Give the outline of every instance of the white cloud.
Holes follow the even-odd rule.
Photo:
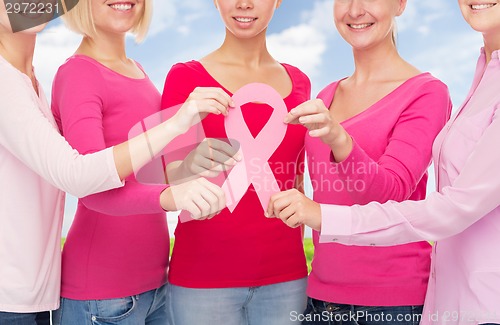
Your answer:
[[[158,0],[154,0],[153,6],[154,10],[153,18],[149,34],[151,37],[174,25],[177,14],[177,6],[175,1]]]
[[[405,12],[401,16],[397,18],[398,26],[398,30],[402,32],[408,30],[414,30],[424,35],[428,34],[428,32],[432,23],[441,19],[451,13],[450,7],[451,5],[448,0],[413,0],[408,2]]]
[[[311,25],[305,24],[295,26],[291,27],[277,34],[272,34],[268,36],[268,47],[273,56],[279,61],[288,63],[298,67],[310,76],[315,75],[322,61],[322,56],[326,49],[326,37]]]
[[[319,1],[316,1],[312,10],[303,12],[302,15],[302,19],[317,30],[325,34],[334,34],[335,28],[333,17],[333,0],[323,0]]]
[[[63,24],[61,24],[49,28],[39,35],[38,34],[36,50],[34,61],[34,65],[36,69],[37,76],[50,101],[50,95],[53,78],[59,66],[63,64],[65,60],[73,54],[77,48],[81,40],[81,36],[68,30]]]
[[[336,34],[333,22],[333,2],[329,0],[316,1],[312,10],[303,12],[302,17],[303,22],[297,25],[288,28],[279,33],[268,35],[268,42],[269,49],[273,56],[279,61],[289,63],[298,67],[312,79],[319,73],[322,63],[324,54],[328,46],[329,39]]]
[[[479,50],[482,45],[482,38],[480,34],[471,30],[470,32],[464,33],[450,37],[446,37],[445,41],[439,46],[435,46],[420,50],[410,61],[420,68],[431,72],[435,76],[447,84],[450,90],[455,108],[462,102],[465,97],[471,83],[477,59],[479,55]]]
[[[195,21],[201,18],[206,14],[208,6],[212,4],[212,1],[200,0],[192,0],[188,1],[174,0],[154,0],[154,13],[151,27],[149,32],[149,36],[154,36],[168,29],[174,29],[185,35],[190,33],[190,25]]]

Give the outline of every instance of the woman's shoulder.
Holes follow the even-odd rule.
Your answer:
[[[310,83],[310,80],[308,76],[299,68],[293,65],[286,63],[281,63],[281,64],[286,70],[291,77],[293,79],[297,79],[302,80],[306,82]]]
[[[82,55],[73,55],[67,59],[59,68],[56,74],[56,78],[68,76],[75,77],[82,79],[89,76],[101,76],[101,68],[99,63],[93,59],[89,57]]]
[[[201,73],[205,72],[205,70],[202,64],[198,61],[194,60],[189,60],[191,61],[181,62],[175,63],[171,68],[169,72],[170,73],[190,74],[195,73]]]
[[[420,92],[436,92],[441,93],[448,94],[449,92],[447,85],[442,81],[434,76],[429,72],[423,72],[408,79],[405,83],[412,87]]]
[[[4,90],[9,89],[18,85],[24,85],[25,83],[23,79],[23,74],[15,68],[6,60],[0,56],[0,82],[1,88],[0,90]]]
[[[293,87],[292,94],[300,94],[301,99],[299,100],[304,101],[310,99],[311,95],[311,82],[308,76],[302,71],[298,68],[292,65],[285,63],[280,63],[284,67],[292,82]]]
[[[318,93],[317,98],[321,99],[330,98],[329,100],[331,100],[337,88],[341,81],[346,79],[347,78],[344,78],[331,82],[327,85]]]
[[[95,62],[84,56],[71,56],[58,69],[53,80],[52,92],[57,95],[68,91],[82,95],[86,93],[99,94],[99,96],[106,96],[111,95],[107,90],[107,83],[100,67]]]
[[[203,66],[199,61],[191,60],[192,61],[181,62],[175,63],[170,69],[168,73],[166,78],[166,82],[172,82],[185,84],[189,84],[193,83],[197,84],[201,81],[206,79],[210,79],[210,76]]]

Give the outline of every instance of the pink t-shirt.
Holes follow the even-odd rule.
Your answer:
[[[225,288],[261,286],[300,279],[307,276],[307,269],[300,228],[291,229],[277,219],[266,219],[254,186],[252,183],[232,213],[226,208],[217,216],[209,220],[187,222],[178,224],[175,234],[176,238],[169,274],[169,280],[171,284],[192,288]],[[197,60],[174,65],[166,78],[162,104],[165,109],[183,102],[196,87],[222,87]],[[282,191],[293,188],[297,172],[301,171],[301,161],[303,154],[305,127],[289,124],[283,141],[269,159],[269,164]],[[284,100],[288,111],[310,98],[310,82],[306,75],[294,66],[283,64],[293,84],[292,91]],[[266,123],[273,110],[268,104],[250,103],[243,106],[244,119],[251,133],[256,136]],[[202,124],[206,137],[227,139],[223,116],[217,116],[212,114],[203,119]]]
[[[82,300],[116,298],[138,294],[159,287],[165,283],[169,252],[169,237],[165,213],[160,205],[159,198],[166,185],[143,185],[136,181],[134,175],[127,177],[124,187],[79,199],[76,215],[63,250],[61,297]],[[75,55],[59,68],[55,78],[53,87],[52,110],[59,127],[70,144],[81,153],[91,153],[127,140],[129,131],[136,123],[160,110],[161,96],[147,76],[141,79],[133,79],[117,73],[86,56]]]
[[[308,164],[316,202],[341,205],[365,204],[374,201],[380,202],[424,199],[426,193],[427,169],[431,161],[431,150],[434,139],[450,116],[451,104],[447,87],[428,73],[423,73],[408,80],[393,91],[361,113],[343,122],[343,126],[354,139],[354,148],[349,157],[339,164],[333,162],[330,148],[317,138],[306,137]],[[318,233],[314,231],[315,255],[309,280],[308,295],[314,298],[337,303],[374,306],[423,305],[429,274],[431,246],[426,241],[391,247],[364,247],[346,246],[335,243],[318,244]],[[339,80],[326,87],[318,96],[330,107]]]

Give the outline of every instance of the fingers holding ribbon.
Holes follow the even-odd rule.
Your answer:
[[[314,229],[319,231],[321,227],[321,212],[320,205],[307,197],[296,189],[286,191],[275,194],[271,198],[266,213],[267,217],[272,218],[272,217],[281,219],[285,224],[292,228],[296,228],[302,225],[306,225]]]
[[[234,107],[234,103],[232,99],[223,89],[215,87],[196,87],[176,114],[178,122],[178,126],[185,131],[202,120],[210,113],[218,115],[222,114],[227,117],[229,107]]]
[[[285,119],[285,123],[297,124],[301,124],[309,129],[309,135],[313,137],[320,137],[325,143],[329,144],[335,137],[335,133],[338,133],[338,128],[342,128],[337,122],[332,119],[329,109],[325,105],[323,101],[319,99],[314,99],[305,102],[290,111],[290,112]]]
[[[322,142],[330,147],[337,162],[340,162],[347,158],[351,152],[353,147],[353,142],[351,137],[344,127],[333,118],[330,111],[325,105],[323,101],[319,99],[315,99],[313,100],[307,101],[291,110],[285,119],[285,123],[300,124],[306,127],[309,131],[309,136],[320,138]]]
[[[193,176],[214,178],[218,176],[221,172],[226,172],[235,166],[241,159],[241,154],[238,147],[231,145],[224,141],[214,138],[206,138],[193,150],[188,155],[182,162],[183,169],[187,171],[186,176],[190,177]]]
[[[161,203],[164,210],[171,211],[184,210],[190,213],[193,219],[199,220],[210,219],[222,210],[226,205],[224,193],[220,187],[203,178],[199,178],[188,182],[170,187],[163,192],[161,196]]]
[[[229,107],[234,107],[234,103],[232,99],[222,88],[214,87],[197,87],[190,95],[188,98],[188,101],[193,101],[199,104],[203,104],[208,107],[207,111],[218,115],[222,114],[227,117]]]

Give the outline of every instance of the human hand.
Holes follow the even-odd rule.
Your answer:
[[[185,132],[191,127],[201,121],[210,113],[218,115],[222,114],[227,117],[229,107],[234,107],[235,105],[232,99],[223,89],[216,87],[197,87],[191,94],[173,117],[175,121],[175,125]]]
[[[238,162],[242,159],[241,154],[238,149],[223,141],[213,138],[206,138],[193,150],[189,154],[183,161],[180,166],[182,173],[186,177],[192,176],[209,177],[217,177],[220,173],[231,169]]]
[[[270,218],[274,217],[280,219],[291,228],[295,228],[302,225],[306,225],[313,229],[320,231],[321,227],[321,209],[319,204],[311,200],[296,189],[291,189],[291,190],[280,192],[273,195],[270,200],[266,213],[266,217]]]
[[[226,202],[223,190],[218,186],[203,178],[199,178],[182,184],[171,186],[161,193],[160,200],[163,209],[169,211],[186,210],[191,214],[193,219],[200,220],[209,219],[213,217],[226,207]]]
[[[345,129],[336,121],[332,117],[329,110],[325,105],[323,101],[319,99],[313,99],[305,102],[291,110],[285,118],[285,123],[294,124],[301,124],[308,128],[310,137],[318,137],[326,144],[331,147],[337,161],[342,161],[338,157],[346,158],[352,150],[352,139]]]

